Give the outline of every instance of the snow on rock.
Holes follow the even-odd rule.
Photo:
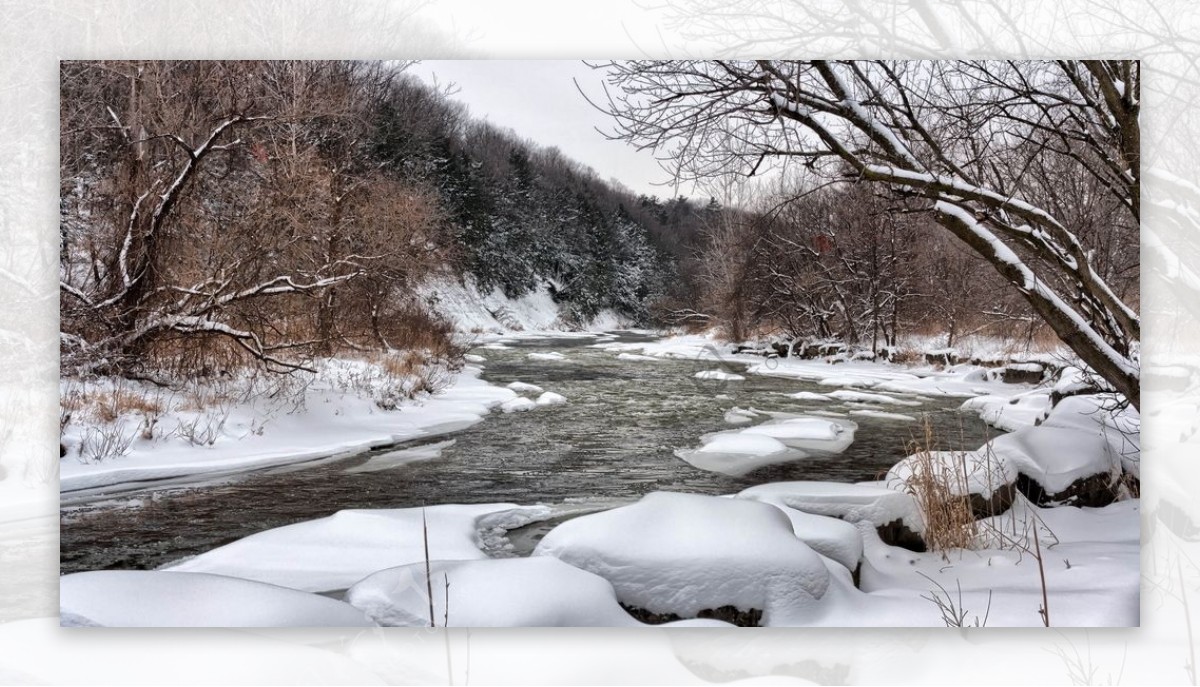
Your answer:
[[[1009,432],[1034,425],[1043,420],[1050,409],[1050,391],[1043,389],[1038,389],[1013,396],[999,395],[985,395],[966,400],[960,408],[964,411],[976,412],[984,422],[998,429]]]
[[[1140,458],[1140,419],[1135,410],[1118,407],[1111,395],[1072,396],[1062,400],[1040,426],[1023,428],[995,439],[990,444],[995,454],[1010,462],[1016,469],[1034,482],[1044,493],[1026,493],[1034,501],[1042,504],[1065,501],[1081,505],[1099,506],[1108,503],[1115,496],[1115,486],[1120,473],[1125,469],[1136,475],[1136,465]]]
[[[769,436],[733,431],[715,433],[700,437],[703,444],[699,449],[680,449],[675,451],[675,455],[697,468],[737,477],[763,466],[806,457],[802,451],[790,448],[782,442]]]
[[[433,589],[433,616],[438,627],[545,627],[634,626],[641,625],[620,607],[612,586],[607,580],[551,557],[534,557],[459,561],[434,561],[429,564],[431,585],[427,586],[425,562],[421,562],[377,572],[354,585],[346,594],[346,600],[382,626],[428,627],[430,623],[429,587]]]
[[[476,354],[472,354],[468,353],[463,356],[464,360],[469,363],[476,364],[480,364],[486,362],[486,358],[480,355]]]
[[[876,527],[884,526],[898,520],[918,534],[924,530],[923,522],[914,499],[908,494],[876,484],[853,484],[813,481],[793,481],[763,484],[744,490],[736,496],[741,499],[749,499],[779,504],[808,513],[838,518],[851,523],[866,522]]]
[[[795,536],[790,520],[776,506],[744,500],[681,493],[655,492],[630,505],[569,520],[549,532],[534,551],[534,556],[551,556],[610,580],[621,602],[654,613],[694,617],[702,610],[733,606],[743,611],[762,609],[764,625],[800,622],[807,615],[815,612],[829,585],[830,573],[818,555]]]
[[[863,552],[862,536],[854,524],[837,518],[804,512],[787,506],[780,502],[772,501],[769,497],[758,500],[774,505],[782,510],[791,522],[796,537],[810,546],[814,551],[838,563],[852,571],[857,567]]]
[[[344,602],[319,595],[264,583],[212,574],[123,570],[82,572],[60,577],[60,608],[65,622],[77,625],[120,627],[370,627],[375,624],[359,610]]]
[[[543,388],[537,385],[516,381],[508,383],[507,388],[518,393],[539,393],[543,392]]]
[[[693,376],[698,379],[728,381],[744,381],[745,377],[741,375],[720,370],[708,370],[699,372]]]
[[[490,513],[517,508],[514,504],[438,505],[425,508],[344,510],[327,517],[263,531],[199,555],[166,569],[181,572],[204,572],[259,581],[305,591],[325,591],[346,589],[373,572],[425,560],[422,513],[427,522],[430,557],[439,560],[472,560],[486,557],[477,544],[477,519]]]
[[[894,396],[878,393],[872,393],[843,389],[839,389],[828,394],[828,397],[843,401],[850,401],[893,405],[912,406],[919,406],[923,404],[920,401],[901,399]]]
[[[504,402],[500,407],[504,413],[523,412],[533,410],[537,405],[535,401],[524,397],[520,397]]]
[[[884,481],[891,487],[902,491],[906,489],[915,475],[920,479],[929,476],[946,485],[951,495],[960,496],[979,494],[989,499],[995,491],[1014,483],[1017,477],[1017,471],[1009,462],[984,450],[970,451],[931,451],[927,453],[910,455],[890,469]]]
[[[543,406],[559,405],[566,404],[568,400],[563,395],[553,392],[543,392],[536,400],[536,405]]]

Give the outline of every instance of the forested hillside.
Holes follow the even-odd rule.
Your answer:
[[[64,371],[138,376],[223,369],[254,359],[276,371],[306,367],[312,357],[348,351],[416,349],[453,356],[449,327],[416,296],[418,286],[434,276],[475,280],[484,293],[498,287],[509,298],[547,287],[561,306],[565,325],[583,324],[607,308],[641,324],[652,321],[651,307],[674,290],[680,299],[676,265],[689,251],[706,206],[678,198],[664,203],[611,185],[579,163],[474,118],[445,94],[404,75],[403,63],[290,62],[67,62],[62,65],[61,254],[63,361]]]

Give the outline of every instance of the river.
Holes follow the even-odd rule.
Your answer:
[[[153,490],[65,508],[61,528],[61,572],[103,569],[150,569],[203,552],[258,531],[328,515],[345,508],[393,508],[449,503],[514,502],[610,507],[659,489],[723,495],[766,482],[803,479],[849,482],[877,479],[907,453],[906,445],[919,429],[916,423],[876,417],[852,417],[858,425],[855,441],[845,452],[772,465],[737,478],[696,469],[674,455],[676,449],[698,447],[700,434],[732,428],[723,415],[732,406],[801,413],[830,407],[828,402],[802,402],[784,396],[797,391],[830,391],[812,382],[750,374],[745,381],[719,383],[694,379],[696,371],[713,368],[713,362],[675,359],[627,360],[590,346],[595,340],[586,338],[524,340],[505,349],[476,349],[485,359],[483,378],[498,385],[520,380],[566,396],[568,404],[509,414],[495,412],[475,426],[436,441],[454,440],[438,457],[378,471],[355,471],[373,458],[396,449],[392,447],[336,461],[257,472],[205,486]],[[974,415],[957,411],[962,399],[934,399],[919,407],[899,410],[910,415],[929,414],[936,435],[949,439],[943,448],[976,448],[996,433]],[[528,549],[548,526],[544,524],[513,535],[519,551]],[[565,361],[530,359],[529,353],[562,352]],[[643,334],[621,333],[618,341],[646,340]]]

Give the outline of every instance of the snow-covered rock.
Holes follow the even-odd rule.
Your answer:
[[[703,610],[732,606],[742,611],[761,608],[765,624],[797,622],[816,610],[829,584],[829,573],[820,557],[794,535],[791,522],[776,506],[747,500],[655,491],[634,504],[569,520],[549,532],[534,551],[535,556],[553,556],[611,581],[622,603],[654,613],[693,617]]]
[[[513,381],[506,385],[507,388],[518,393],[539,393],[543,392],[543,388],[536,385],[518,381]]]
[[[567,399],[563,395],[553,392],[543,392],[536,400],[536,404],[540,406],[562,405],[567,403]]]
[[[740,499],[748,499],[783,505],[807,513],[841,519],[851,523],[865,522],[876,528],[888,543],[919,548],[925,546],[918,536],[924,531],[924,523],[916,502],[911,495],[879,484],[852,484],[812,481],[794,481],[764,484],[747,489],[736,495]]]
[[[505,402],[501,404],[500,408],[504,413],[523,412],[533,410],[537,405],[533,400],[523,397],[519,397]]]
[[[752,422],[760,416],[758,412],[737,407],[733,407],[726,411],[723,417],[725,422],[732,424],[747,424]]]
[[[637,626],[638,622],[620,607],[611,583],[602,578],[551,557],[535,557],[464,561],[434,561],[430,563],[431,583],[428,587],[424,562],[376,572],[351,587],[346,596],[347,601],[381,625],[428,627],[430,623],[429,587],[433,593],[433,616],[438,627],[542,627]]]
[[[150,571],[93,571],[64,575],[59,581],[61,613],[65,624],[114,627],[370,627],[374,625],[367,616],[347,603],[320,595],[248,580],[209,574]]]
[[[263,531],[217,548],[173,566],[167,570],[183,572],[205,572],[260,581],[306,591],[322,591],[346,589],[373,572],[425,560],[422,516],[424,511],[431,558],[439,560],[468,560],[485,558],[485,554],[477,546],[477,519],[490,513],[516,508],[513,504],[438,505],[425,508],[344,510],[327,517]]]
[[[1044,420],[1050,409],[1050,392],[1042,388],[1013,396],[999,395],[985,395],[965,400],[960,410],[976,412],[985,423],[1004,431],[1015,431],[1022,428],[1032,426]]]
[[[1062,400],[1040,426],[1023,428],[992,440],[990,444],[995,455],[1007,461],[1026,479],[1019,484],[1026,496],[1039,505],[1066,503],[1074,505],[1103,506],[1117,498],[1121,472],[1140,458],[1140,421],[1133,410],[1113,411],[1111,396],[1074,396]]]
[[[913,407],[923,405],[920,401],[899,398],[895,396],[879,393],[873,393],[844,389],[839,389],[828,394],[829,397],[837,400],[846,401],[892,405],[913,406]]]
[[[908,456],[890,469],[885,479],[888,486],[897,490],[910,492],[920,488],[922,483],[931,478],[944,487],[948,496],[967,498],[977,519],[1003,513],[1011,504],[1016,493],[1017,470],[1006,460],[985,449],[974,451],[932,451]]]

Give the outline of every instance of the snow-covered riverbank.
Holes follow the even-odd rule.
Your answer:
[[[1044,592],[1054,626],[1132,625],[1137,623],[1138,529],[1136,414],[1094,396],[1068,398],[1050,413],[1053,385],[1007,384],[994,371],[969,365],[905,367],[868,361],[778,360],[733,351],[704,337],[678,337],[648,342],[598,341],[592,348],[634,366],[666,358],[694,359],[724,374],[693,380],[715,398],[729,398],[737,372],[800,380],[829,390],[793,394],[808,410],[796,414],[729,408],[723,419],[734,428],[718,434],[762,461],[757,449],[828,450],[853,440],[851,413],[917,414],[931,396],[966,398],[967,408],[1015,432],[994,439],[991,450],[930,454],[936,466],[985,465],[987,473],[971,472],[956,495],[983,509],[971,548],[924,552],[927,526],[912,477],[921,470],[907,460],[877,483],[777,482],[721,497],[656,491],[634,504],[573,518],[553,528],[529,558],[497,559],[511,530],[564,516],[562,509],[506,503],[354,510],[265,531],[151,573],[82,573],[64,578],[62,606],[66,623],[112,625],[293,625],[428,624],[432,588],[435,623],[467,626],[628,625],[647,623],[876,626],[964,624],[1040,625]],[[370,443],[350,444],[352,435],[378,442],[431,434],[474,422],[521,393],[541,393],[527,384],[489,386],[472,364],[445,392],[398,410],[347,415],[352,399],[329,400],[322,426],[298,416],[290,440],[327,455],[364,448]],[[140,597],[145,589],[203,593],[204,608],[182,608],[172,592]],[[227,443],[231,461],[239,448],[282,441],[266,433]],[[537,363],[570,368],[570,351]],[[1099,507],[1052,507],[1061,501]],[[426,537],[432,578],[426,581]],[[194,465],[180,460],[174,469],[184,472]],[[218,457],[219,444],[201,450]]]

